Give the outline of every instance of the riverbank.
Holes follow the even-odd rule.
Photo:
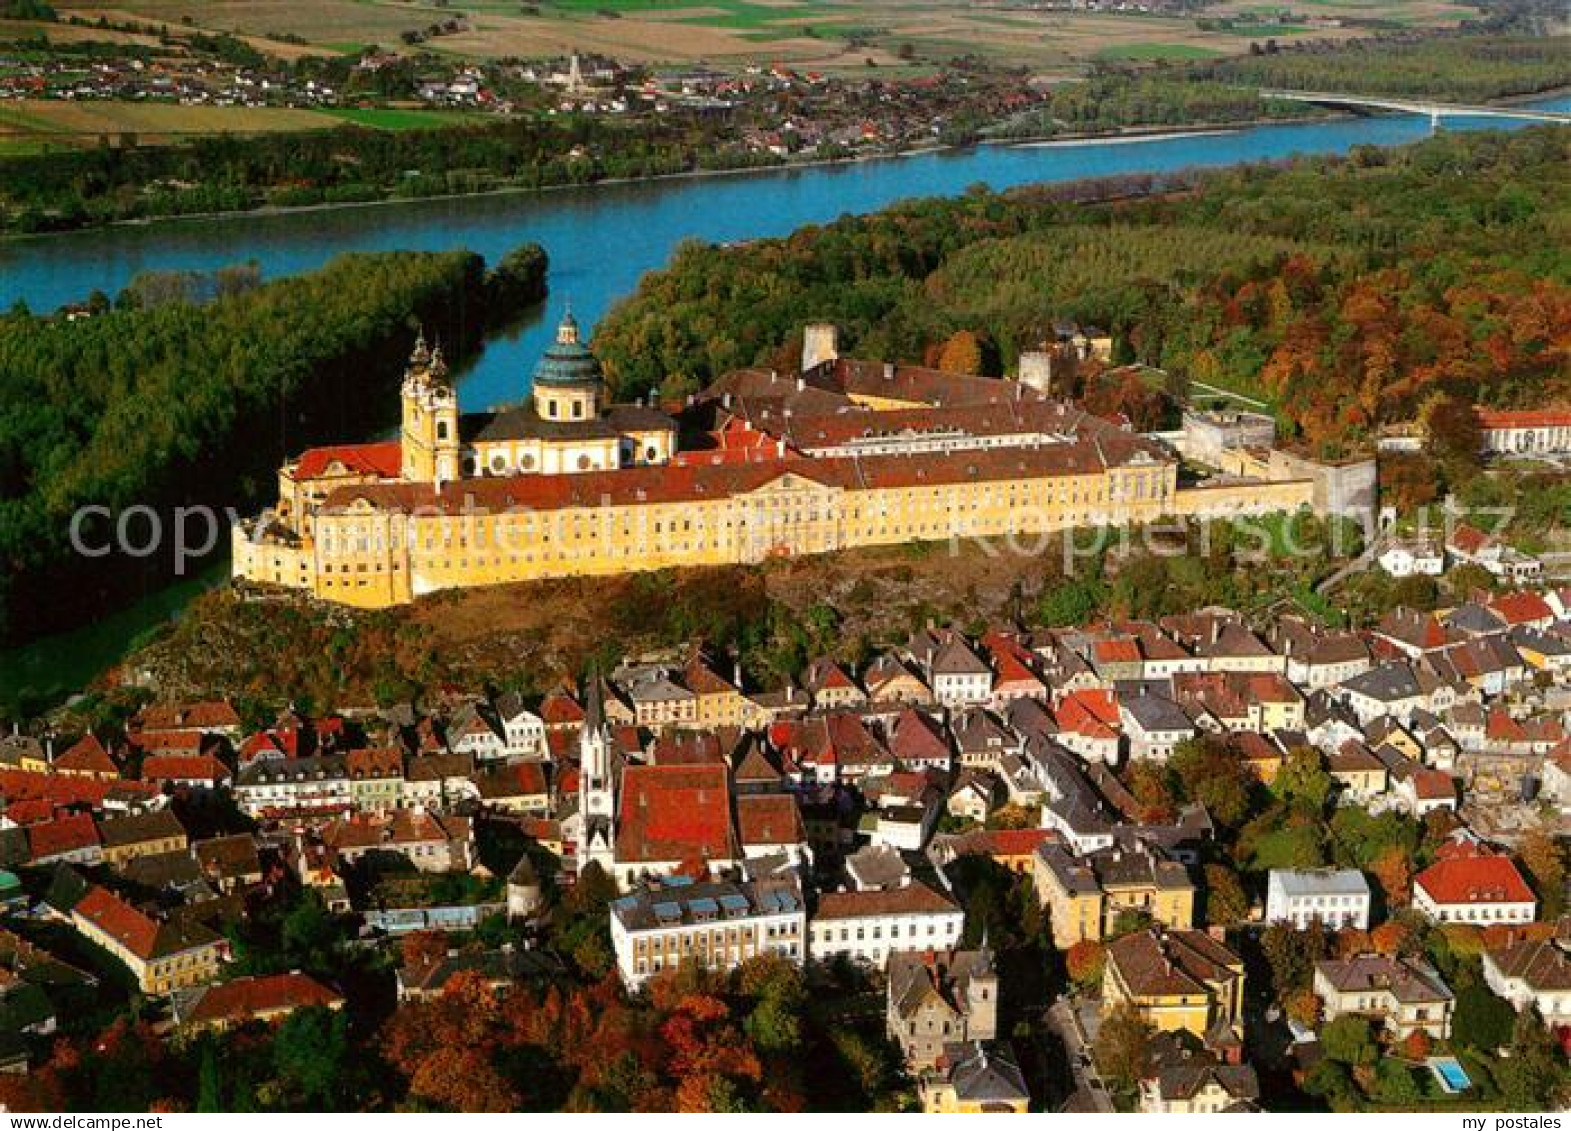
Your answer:
[[[120,228],[143,229],[166,224],[348,212],[432,203],[546,195],[594,188],[732,178],[830,168],[848,168],[931,155],[958,154],[982,147],[1028,148],[1061,145],[1113,144],[1173,140],[1233,133],[1266,126],[1306,124],[1356,116],[1331,111],[1297,118],[1254,118],[1228,122],[1202,122],[1187,126],[1148,126],[1011,138],[986,136],[965,144],[923,143],[891,151],[863,153],[844,157],[814,158],[714,169],[696,169],[635,177],[609,177],[588,182],[532,186],[516,185],[465,192],[293,205],[261,205],[256,208],[171,214],[110,221],[102,224],[39,232],[0,232],[0,245],[39,241],[91,231]]]
[[[416,204],[548,195],[594,188],[733,178],[831,168],[850,168],[929,155],[956,154],[981,147],[1040,148],[1127,144],[1200,138],[1278,126],[1291,127],[1372,116],[1324,109],[1291,118],[1261,116],[1226,121],[1198,121],[1181,125],[1156,125],[1011,137],[985,136],[966,144],[922,143],[884,152],[861,153],[845,157],[813,158],[712,169],[696,169],[631,177],[608,177],[587,182],[544,185],[511,185],[465,192],[437,193],[415,197],[385,196],[377,199],[290,205],[260,205],[254,208],[169,214],[110,221],[105,223],[46,232],[0,232],[0,246],[69,235],[80,232],[121,228],[146,228],[185,221],[200,222],[346,212]],[[1488,105],[1519,106],[1571,95],[1571,87],[1558,87],[1551,90],[1493,99]]]

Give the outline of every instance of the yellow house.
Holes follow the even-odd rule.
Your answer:
[[[1121,913],[1128,911],[1141,912],[1165,927],[1188,929],[1194,924],[1195,888],[1183,866],[1151,850],[1106,849],[1076,857],[1058,843],[1040,843],[1032,859],[1033,882],[1040,902],[1047,908],[1055,945],[1064,950],[1083,940],[1099,941],[1112,931]]]
[[[695,697],[695,721],[699,728],[711,730],[723,727],[740,727],[745,725],[749,714],[747,701],[740,689],[740,670],[734,682],[724,679],[702,654],[694,656],[685,667],[682,681]]]
[[[99,822],[98,830],[102,845],[101,849],[103,861],[111,867],[117,867],[139,856],[182,850],[188,847],[188,838],[185,830],[173,813],[166,809],[151,812],[124,816]]]
[[[120,777],[119,768],[97,737],[90,732],[54,760],[52,768],[54,773],[67,776],[82,776],[105,780],[111,780]]]
[[[1278,730],[1298,730],[1303,728],[1305,721],[1305,704],[1301,695],[1281,673],[1253,673],[1243,678],[1245,697],[1257,707],[1259,714],[1259,729],[1268,732]]]
[[[1030,1096],[1019,1068],[1003,1048],[987,1041],[948,1046],[942,1065],[922,1073],[917,1084],[924,1113],[942,1114],[1027,1113],[1030,1102]]]
[[[1355,799],[1367,802],[1387,791],[1389,773],[1387,766],[1363,744],[1356,741],[1347,741],[1340,749],[1327,756],[1326,767],[1331,777]]]
[[[0,737],[0,766],[9,767],[37,773],[47,772],[50,768],[50,760],[43,744],[36,738],[18,733]]]
[[[1131,1003],[1154,1029],[1161,1031],[1184,1030],[1203,1040],[1215,1041],[1219,1035],[1236,1039],[1241,1032],[1244,974],[1243,960],[1219,941],[1203,931],[1153,929],[1123,936],[1108,944],[1103,981],[1103,1012],[1125,1002]]]
[[[77,931],[124,963],[134,975],[139,989],[145,994],[164,995],[178,989],[206,984],[217,979],[221,965],[228,957],[228,941],[194,919],[155,920],[103,888],[94,886],[71,909],[71,922]]]

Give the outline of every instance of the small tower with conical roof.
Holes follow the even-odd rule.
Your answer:
[[[407,367],[401,391],[402,424],[400,436],[402,476],[406,481],[437,484],[456,479],[459,473],[459,440],[458,403],[440,347],[428,349],[422,333],[418,338]]]
[[[555,340],[541,358],[534,376],[534,401],[537,414],[543,420],[557,422],[585,421],[594,419],[599,415],[603,382],[601,367],[588,345],[581,338],[578,323],[569,310],[559,324]]]

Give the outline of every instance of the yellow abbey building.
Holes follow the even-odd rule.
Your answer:
[[[1046,534],[1077,526],[1126,525],[1177,515],[1258,513],[1307,505],[1312,487],[1307,481],[1257,482],[1179,491],[1176,460],[1162,446],[1018,383],[839,358],[833,327],[809,326],[800,375],[748,369],[728,374],[674,417],[642,405],[607,405],[600,366],[569,315],[537,368],[529,401],[495,413],[463,414],[440,353],[417,343],[402,386],[402,425],[398,441],[311,449],[280,470],[278,505],[234,530],[235,578],[305,590],[321,598],[364,608],[396,605],[437,590],[549,578],[738,563],[857,547],[954,538],[1010,539],[1027,551]]]

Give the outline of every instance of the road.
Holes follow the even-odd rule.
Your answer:
[[[1065,1108],[1069,1110],[1114,1113],[1115,1107],[1111,1097],[1097,1073],[1079,1020],[1067,999],[1060,999],[1052,1005],[1048,1012],[1049,1023],[1063,1042],[1076,1086],[1075,1094],[1066,1101]]]

